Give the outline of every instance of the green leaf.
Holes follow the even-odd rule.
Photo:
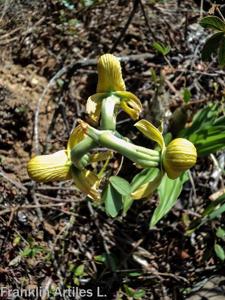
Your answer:
[[[225,238],[225,230],[220,227],[219,227],[216,232],[216,236],[221,239],[224,240]]]
[[[144,169],[133,178],[130,185],[131,185],[131,192],[133,192],[142,185],[153,179],[158,175],[159,171],[159,169],[157,168],[147,168],[145,169]]]
[[[181,131],[178,135],[180,137],[186,138],[190,140],[195,146],[197,148],[198,156],[202,156],[210,154],[222,149],[225,148],[225,116],[217,117],[221,112],[221,106],[217,104],[212,105],[208,105],[201,110],[195,114],[191,127],[185,129]]]
[[[185,103],[188,103],[190,100],[192,95],[191,94],[190,90],[187,88],[184,89],[182,95],[183,93],[183,99]]]
[[[102,254],[104,255],[98,255],[94,256],[94,260],[99,263],[105,263],[107,259],[106,256],[106,254]]]
[[[78,276],[83,276],[84,274],[84,265],[82,264],[80,265],[75,269],[74,274],[74,275],[80,277]]]
[[[222,38],[223,38],[224,34],[224,32],[218,32],[214,34],[208,39],[207,40],[202,50],[202,59],[203,61],[207,61],[210,60],[212,54],[217,52]]]
[[[214,29],[220,31],[225,31],[225,24],[219,17],[213,16],[207,16],[200,20],[200,25],[205,28],[209,28]]]
[[[153,46],[153,48],[164,56],[168,54],[170,51],[170,47],[168,46],[163,45],[163,44],[158,42],[154,42],[152,46]]]
[[[109,181],[116,191],[120,194],[124,196],[126,196],[130,194],[131,193],[131,189],[130,185],[128,181],[118,176],[111,176],[109,179]]]
[[[223,249],[219,244],[215,244],[214,246],[214,250],[218,258],[222,261],[224,261],[225,259],[225,253]]]
[[[134,292],[136,293],[133,294],[133,298],[136,299],[142,299],[145,295],[145,291],[141,289],[138,290]]]
[[[135,290],[134,289],[130,287],[125,284],[124,283],[124,288],[125,292],[128,297],[133,297],[133,296],[135,292]]]
[[[32,248],[31,250],[30,246],[28,246],[21,252],[21,256],[25,257],[32,256]]]
[[[118,193],[113,186],[109,183],[103,193],[102,199],[105,204],[105,209],[108,215],[109,215],[112,217],[116,217],[121,209],[122,207],[122,198],[121,194]]]
[[[130,272],[129,271],[128,276],[133,277],[138,277],[142,275],[142,273],[140,272]]]
[[[218,58],[219,64],[222,68],[223,67],[225,66],[225,37],[224,35],[221,39],[219,50]]]
[[[159,203],[154,212],[150,223],[150,228],[153,228],[161,218],[165,216],[172,208],[175,204],[182,190],[183,184],[188,178],[186,172],[184,175],[174,180],[168,178],[167,175],[164,176],[158,189],[159,199]]]
[[[125,216],[127,212],[130,208],[132,205],[134,201],[129,194],[128,196],[124,196],[122,197],[123,203],[123,215]]]

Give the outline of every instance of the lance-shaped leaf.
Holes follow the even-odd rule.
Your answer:
[[[225,33],[225,22],[220,19],[219,17],[213,16],[206,16],[208,17],[204,17],[200,22],[200,25],[205,28],[209,28],[220,31],[224,31]]]
[[[184,175],[174,180],[169,179],[166,175],[164,176],[158,189],[159,197],[159,203],[155,210],[151,219],[150,226],[150,228],[154,227],[161,218],[167,214],[172,208],[175,204],[182,190],[183,184],[186,180],[187,181],[188,177],[185,173]]]
[[[157,175],[152,177],[149,181],[143,184],[133,192],[132,192],[131,196],[134,200],[138,200],[149,197],[157,188],[159,185],[164,175],[164,172],[158,170],[158,174]]]

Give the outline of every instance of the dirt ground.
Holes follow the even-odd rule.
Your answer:
[[[191,183],[187,183],[176,206],[158,225],[154,230],[148,231],[149,220],[156,203],[156,198],[135,203],[127,215],[111,219],[100,209],[86,200],[84,195],[77,191],[71,182],[37,184],[29,179],[26,169],[27,162],[35,154],[50,153],[65,148],[67,140],[78,119],[86,119],[85,104],[87,98],[95,92],[97,79],[95,59],[101,54],[109,52],[121,57],[124,76],[128,90],[134,92],[141,99],[144,109],[141,116],[157,123],[163,116],[166,126],[168,117],[181,102],[181,90],[188,86],[192,94],[191,115],[207,102],[221,97],[224,93],[224,70],[219,70],[215,62],[203,63],[200,58],[200,51],[209,33],[198,24],[201,9],[192,1],[169,1],[89,1],[93,4],[88,6],[86,1],[69,1],[53,0],[41,1],[10,0],[0,2],[0,199],[0,285],[13,289],[21,287],[30,288],[40,287],[52,290],[77,285],[81,288],[94,288],[100,286],[107,295],[107,299],[133,299],[127,291],[126,287],[144,292],[140,299],[178,300],[183,299],[225,299],[223,287],[224,283],[224,268],[212,252],[213,244],[213,228],[207,224],[191,237],[185,236],[185,226],[182,217],[186,213],[192,219],[202,211],[211,194],[217,190],[220,183],[209,184],[214,169],[209,158],[203,158],[193,171],[195,191]],[[125,115],[121,113],[117,130],[141,144],[147,143],[133,128],[133,122]],[[217,298],[203,293],[201,298],[190,298],[215,276],[219,278],[216,282]],[[169,65],[151,46],[155,40],[170,46]],[[129,180],[136,171],[130,162],[126,161],[120,173]],[[164,84],[154,83],[151,78],[151,69],[164,76]],[[63,299],[55,297],[43,295],[40,299]],[[111,168],[117,168],[117,160]]]

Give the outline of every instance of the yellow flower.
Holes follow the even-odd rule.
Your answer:
[[[131,195],[133,199],[139,199],[150,196],[160,183],[163,178],[165,171],[170,179],[175,179],[181,175],[185,171],[195,165],[197,158],[197,152],[195,146],[191,142],[187,140],[182,138],[178,138],[171,141],[166,148],[162,133],[156,127],[146,120],[141,120],[134,125],[145,135],[145,136],[154,141],[157,142],[161,149],[162,155],[161,163],[162,165],[162,169],[157,176],[153,177],[135,190]]]
[[[97,93],[105,93],[119,91],[124,91],[126,90],[124,81],[122,75],[121,66],[119,61],[116,57],[111,54],[105,54],[100,57],[97,64],[98,76]]]
[[[68,157],[67,151],[66,150],[62,150],[55,153],[48,155],[41,155],[33,157],[28,163],[27,169],[29,176],[29,177],[38,182],[46,182],[59,180],[60,181],[61,181],[73,178],[72,177],[70,172],[71,162]]]
[[[175,179],[180,176],[183,172],[187,170],[196,164],[197,156],[197,152],[195,147],[191,142],[186,139],[181,138],[177,138],[177,139],[172,140],[166,148],[166,149],[163,155],[163,166],[169,178],[174,179]]]
[[[120,100],[118,106],[126,112],[134,120],[138,119],[140,113],[142,109],[141,101],[132,93],[127,91],[125,85],[122,75],[121,66],[119,61],[116,57],[111,54],[104,54],[99,58],[97,67],[98,71],[98,76],[97,93],[89,97],[87,101],[86,110],[89,115],[91,120],[96,124],[98,123],[100,117],[101,109],[101,104],[102,100],[111,96],[115,96]]]
[[[83,192],[93,199],[96,200],[100,200],[100,193],[98,189],[100,182],[99,178],[92,172],[85,169],[79,170],[74,167],[72,163],[70,154],[72,149],[84,138],[84,133],[81,126],[77,126],[72,132],[68,141],[66,150],[61,150],[55,153],[47,155],[41,155],[33,157],[28,163],[27,168],[28,173],[30,178],[38,182],[61,181],[73,179],[75,184],[79,190]]]

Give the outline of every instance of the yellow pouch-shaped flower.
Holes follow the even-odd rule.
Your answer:
[[[196,164],[197,156],[197,152],[195,147],[191,142],[186,139],[181,138],[177,138],[177,139],[172,140],[166,148],[166,149],[163,155],[163,166],[169,178],[174,179],[175,179],[180,176],[183,172],[187,170]]]
[[[97,63],[98,76],[97,93],[106,93],[116,91],[125,91],[125,84],[122,75],[121,66],[119,61],[116,57],[111,54],[105,54],[99,57],[98,64]]]
[[[66,150],[62,150],[53,154],[47,155],[42,155],[36,156],[29,161],[28,164],[27,168],[29,176],[34,180],[38,182],[61,181],[67,180],[72,178],[70,172],[71,162],[68,158],[67,152]]]

